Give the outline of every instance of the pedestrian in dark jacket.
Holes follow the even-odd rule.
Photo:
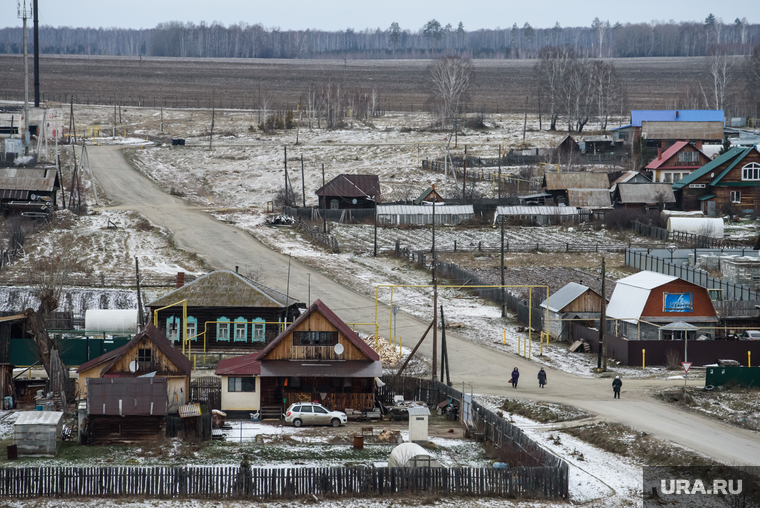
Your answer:
[[[616,376],[612,383],[613,390],[614,394],[614,398],[620,398],[620,394],[622,383],[622,381],[619,376]]]
[[[541,368],[539,372],[537,377],[538,377],[539,385],[542,389],[545,386],[547,377],[546,371],[542,368]]]
[[[511,377],[511,381],[513,388],[517,387],[519,377],[519,373],[518,368],[515,367],[512,372]]]

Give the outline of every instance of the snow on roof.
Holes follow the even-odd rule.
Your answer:
[[[587,291],[589,287],[576,283],[570,282],[549,297],[549,310],[553,312],[560,312],[561,310]],[[545,299],[539,306],[546,309],[547,303]]]
[[[63,412],[57,411],[25,411],[19,413],[19,415],[15,422],[15,425],[57,425],[63,416]]]
[[[640,272],[616,281],[619,286],[621,284],[650,290],[663,285],[674,280],[678,279],[678,277],[658,273],[650,271],[640,271]]]

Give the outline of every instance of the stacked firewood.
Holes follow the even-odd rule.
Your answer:
[[[389,343],[387,339],[381,336],[378,337],[377,346],[377,350],[375,344],[375,335],[371,335],[364,339],[369,346],[378,353],[384,367],[389,367],[398,363],[402,356],[398,351],[398,345],[395,351],[393,344]]]

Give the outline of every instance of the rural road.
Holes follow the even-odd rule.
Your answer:
[[[475,393],[517,396],[572,405],[609,421],[618,422],[697,451],[727,464],[760,465],[760,435],[690,413],[656,401],[641,391],[646,388],[670,385],[680,381],[642,380],[624,380],[622,399],[612,400],[611,379],[588,379],[549,369],[547,389],[539,389],[535,378],[538,368],[536,363],[465,340],[453,333],[447,333],[452,380],[457,387],[463,382],[473,385]],[[288,278],[288,257],[273,251],[243,231],[217,221],[201,211],[166,193],[126,162],[117,146],[94,146],[89,148],[90,163],[96,177],[109,198],[124,208],[140,212],[153,222],[172,231],[178,248],[199,254],[212,268],[234,270],[235,266],[260,265],[265,269],[265,283],[284,292]],[[313,269],[293,259],[290,274],[290,294],[302,301],[307,301],[308,274],[311,275],[311,299],[319,298],[345,320],[352,322],[374,322],[374,300],[337,283]],[[428,324],[400,312],[397,323],[411,343],[413,337],[420,337]],[[507,377],[515,365],[523,374],[519,389],[515,390],[508,386]],[[432,356],[431,342],[428,338],[420,349],[423,355]]]

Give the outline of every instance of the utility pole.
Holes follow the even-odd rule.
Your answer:
[[[38,0],[33,0],[33,26],[34,48],[34,97],[35,107],[39,109],[40,101],[40,93],[39,70],[39,30],[38,7]],[[44,122],[42,127],[44,129]]]
[[[498,162],[498,204],[502,203],[501,202],[502,194],[502,189],[501,166],[501,158],[502,146],[500,143],[499,147],[499,151],[497,160]],[[503,226],[502,228],[502,239],[503,237]],[[503,286],[503,280],[502,283]]]
[[[598,352],[598,363],[597,368],[602,370],[602,359],[604,355],[605,371],[606,369],[606,354],[603,355],[604,343],[604,329],[606,317],[605,314],[606,310],[605,299],[605,261],[603,256],[602,258],[601,276],[602,280],[602,307],[600,317],[599,337]]]
[[[302,182],[302,186],[303,204],[304,209],[305,207],[305,186],[304,171],[303,156],[301,153],[301,162]]]
[[[525,142],[526,131],[527,125],[527,120],[528,104],[529,98],[530,97],[526,96],[526,100],[525,113],[524,119],[523,138],[523,145]]]
[[[284,163],[285,185],[285,206],[289,206],[288,182],[287,157],[287,148],[285,145],[284,150]]]
[[[325,177],[324,164],[322,164],[322,170],[323,184],[322,188],[323,192],[322,200],[323,204],[323,233],[326,233],[326,196],[324,192],[325,192]]]
[[[29,149],[29,127],[28,104],[29,97],[28,82],[28,49],[27,20],[29,13],[26,7],[26,0],[23,0],[23,5],[20,1],[18,4],[18,17],[22,18],[23,22],[23,48],[24,70],[24,88],[25,92],[24,107],[24,152],[24,156],[28,155]]]
[[[504,287],[505,283],[504,256],[504,216],[499,216],[501,224],[501,261],[500,265],[501,279],[501,316],[506,318],[505,305],[505,300]],[[498,206],[497,211],[498,213]]]
[[[212,116],[211,127],[209,143],[209,150],[213,149],[212,148],[213,133],[215,116],[215,92],[216,91],[212,92]],[[163,126],[163,120],[162,122],[162,128]]]
[[[374,226],[374,247],[373,256],[377,258],[377,214],[378,216],[377,202],[375,202]]]
[[[433,282],[434,293],[433,294],[433,335],[432,358],[432,380],[436,381],[437,359],[437,261],[435,243],[435,208],[436,208],[434,199],[432,207],[432,234]]]
[[[137,256],[135,256],[136,283],[137,289],[138,311],[138,318],[139,324],[141,331],[144,327],[144,318],[142,302],[141,297],[140,278],[139,269],[139,264]]]
[[[601,289],[602,303],[600,321],[601,348],[602,352],[602,368],[605,372],[607,369],[607,357],[605,333],[606,333],[606,303],[605,282],[606,278],[605,265],[605,258],[602,256],[602,271],[601,269],[602,284]]]
[[[463,172],[463,193],[462,198],[463,202],[465,201],[466,197],[466,180],[467,172],[466,174],[467,166],[467,147],[465,144],[464,151]]]

